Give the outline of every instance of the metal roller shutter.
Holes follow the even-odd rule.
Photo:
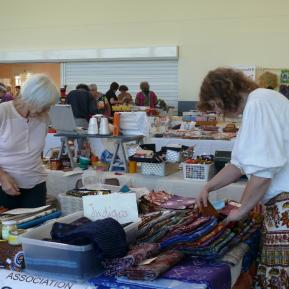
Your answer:
[[[115,81],[121,84],[127,85],[131,94],[134,98],[139,89],[139,83],[142,81],[148,81],[152,90],[156,93],[158,97],[164,100],[169,104],[177,108],[178,98],[178,64],[177,60],[153,60],[137,61],[132,60],[128,61],[107,61],[85,62],[74,62],[64,63],[62,66],[62,85],[68,85],[68,89],[70,90],[74,89],[77,84],[82,83],[90,84],[93,83],[97,84],[98,90],[104,93],[108,90],[111,82]]]

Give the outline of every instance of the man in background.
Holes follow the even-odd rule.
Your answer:
[[[90,94],[89,89],[89,87],[85,84],[80,84],[78,85],[77,85],[75,90],[70,91],[66,99],[66,103],[71,105],[71,106],[75,120],[77,126],[85,128],[89,127],[88,126],[88,122],[90,117],[98,112],[96,105],[96,101],[94,97]]]

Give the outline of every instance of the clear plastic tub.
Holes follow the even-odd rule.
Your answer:
[[[22,247],[23,247],[25,263],[27,271],[33,272],[43,273],[47,275],[54,275],[61,278],[65,278],[69,280],[83,280],[93,276],[102,271],[103,269],[101,265],[97,260],[96,254],[92,245],[78,246],[52,242],[42,240],[45,238],[50,238],[50,232],[54,221],[34,229],[22,235]],[[127,240],[130,244],[135,241],[138,227],[138,223],[134,223],[124,228],[127,234]],[[80,211],[73,214],[60,218],[55,221],[66,223],[70,223],[83,216],[83,211]]]

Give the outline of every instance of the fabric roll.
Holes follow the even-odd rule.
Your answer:
[[[102,262],[103,265],[106,270],[105,274],[109,276],[118,275],[120,275],[126,269],[132,266],[138,265],[140,263],[146,259],[156,256],[160,253],[160,245],[157,243],[145,243],[134,246],[125,257],[121,258],[119,258],[109,259]]]
[[[236,246],[231,250],[223,256],[222,261],[231,265],[237,265],[244,256],[247,251],[249,250],[249,246],[248,245],[244,243],[241,243],[237,246]]]
[[[149,263],[145,265],[140,265],[133,267],[129,268],[125,270],[124,275],[128,277],[129,279],[142,280],[154,280],[163,273],[177,264],[182,260],[184,256],[181,252],[177,251],[166,251],[157,257],[156,259]]]

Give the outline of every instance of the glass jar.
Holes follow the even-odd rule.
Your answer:
[[[2,239],[4,240],[8,240],[8,239],[10,232],[17,230],[16,223],[16,221],[14,220],[8,220],[6,221],[2,221]]]
[[[11,245],[15,246],[17,245],[21,245],[21,238],[20,236],[27,231],[23,229],[17,229],[15,230],[10,232],[8,239],[8,243]]]

